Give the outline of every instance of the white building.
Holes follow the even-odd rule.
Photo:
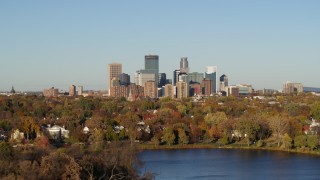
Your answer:
[[[66,130],[63,125],[63,127],[61,127],[57,125],[55,125],[51,127],[50,123],[49,125],[46,126],[48,127],[44,127],[45,131],[49,134],[50,138],[55,139],[65,138],[69,138],[69,130]]]

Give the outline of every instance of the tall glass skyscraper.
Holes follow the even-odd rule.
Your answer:
[[[144,70],[150,73],[154,73],[155,75],[155,80],[154,80],[157,84],[159,81],[159,56],[157,55],[146,55],[145,58],[145,68]]]
[[[213,81],[212,86],[212,93],[217,93],[217,66],[208,66],[210,67],[206,67],[205,78],[207,78]]]
[[[145,58],[145,70],[152,71],[157,74],[159,74],[159,56],[157,55],[146,55]]]

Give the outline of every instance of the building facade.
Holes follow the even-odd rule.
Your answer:
[[[57,97],[59,93],[59,89],[57,89],[53,87],[52,88],[46,89],[43,90],[43,95],[46,97]]]
[[[189,88],[187,83],[185,82],[177,82],[177,97],[178,99],[187,98],[189,94]]]
[[[165,85],[164,96],[167,97],[171,97],[172,99],[175,98],[175,87],[171,84],[167,84]]]
[[[69,88],[69,96],[76,96],[76,86],[75,85],[71,85]]]
[[[219,91],[221,92],[225,92],[226,90],[227,85],[228,87],[228,78],[224,73],[220,78],[220,86]]]
[[[199,85],[202,81],[204,77],[204,73],[193,72],[188,74],[189,82],[190,84],[195,83],[199,83]]]
[[[158,97],[158,90],[157,85],[155,81],[147,81],[145,84],[144,89],[144,93],[145,97],[156,98]]]
[[[187,73],[189,73],[189,69],[188,58],[186,57],[182,57],[180,61],[180,72],[185,73],[189,74]]]
[[[296,83],[288,81],[283,85],[283,93],[288,94],[293,94],[302,93],[303,91],[303,85],[300,83]]]
[[[109,89],[113,86],[112,85],[111,82],[113,78],[119,78],[119,75],[122,74],[122,64],[116,63],[110,63],[112,64],[108,64],[108,80],[107,85]]]
[[[207,68],[206,66],[205,78],[207,78],[211,80],[212,80],[212,92],[211,92],[212,94],[217,93],[217,66],[208,66]]]
[[[130,75],[126,74],[127,73],[123,73],[119,75],[119,77],[120,85],[129,86],[130,84]]]
[[[78,96],[82,96],[83,94],[83,86],[78,86],[78,93],[77,91]]]
[[[213,91],[212,89],[214,87],[212,86],[213,82],[212,80],[208,78],[204,78],[202,81],[201,86],[202,94],[205,96],[211,96]]]
[[[110,96],[113,97],[123,97],[128,98],[129,92],[129,88],[126,86],[114,86],[110,88]]]

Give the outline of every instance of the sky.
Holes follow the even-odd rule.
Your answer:
[[[71,84],[84,86],[84,90],[107,90],[107,68],[109,63],[117,62],[122,64],[124,73],[128,73],[133,81],[134,72],[144,68],[144,56],[150,54],[159,54],[160,72],[167,73],[168,78],[172,78],[173,71],[179,68],[180,57],[188,57],[191,72],[204,72],[206,66],[218,66],[218,75],[226,74],[229,79],[229,84],[252,84],[255,89],[281,89],[285,81],[301,82],[305,86],[320,87],[320,20],[320,0],[267,0],[263,1],[251,0],[203,0],[199,1],[191,0],[142,0],[136,1],[128,0],[92,1],[78,0],[58,1],[28,0],[0,1],[0,91],[9,91],[13,85],[16,91],[40,91],[45,88],[55,87],[66,91]]]

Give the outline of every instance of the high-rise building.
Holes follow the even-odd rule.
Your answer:
[[[120,81],[118,77],[114,77],[113,79],[112,77],[111,83],[111,87],[118,86],[120,86]]]
[[[110,63],[112,64],[108,64],[108,80],[107,84],[109,89],[112,87],[111,80],[114,78],[119,78],[119,76],[122,72],[122,64],[116,63]]]
[[[173,85],[177,85],[176,84],[178,81],[179,76],[180,72],[180,70],[175,70],[173,73]]]
[[[212,86],[212,92],[211,92],[212,94],[217,93],[217,66],[208,66],[207,68],[206,66],[205,78],[208,78],[213,81]]]
[[[191,84],[195,83],[199,83],[199,85],[202,81],[204,77],[204,73],[193,72],[188,74],[189,79],[189,83]]]
[[[159,82],[158,87],[161,87],[166,85],[166,81],[167,81],[166,77],[166,73],[160,73],[159,76]]]
[[[164,96],[167,97],[171,97],[173,99],[175,96],[175,87],[171,84],[167,84],[165,85],[165,89]]]
[[[158,96],[157,97],[158,92],[157,85],[155,81],[148,81],[145,83],[144,90],[144,95],[147,97],[153,98],[157,98]]]
[[[135,73],[135,84],[139,85],[144,87],[146,82],[149,81],[156,81],[156,74],[153,72],[148,71],[150,70],[140,70]]]
[[[178,78],[178,82],[185,82],[189,84],[188,74],[186,73],[179,73]]]
[[[284,84],[283,89],[283,93],[287,94],[291,94],[295,93],[295,94],[303,92],[303,85],[300,83],[296,83],[288,81]]]
[[[182,57],[180,63],[180,72],[185,73],[187,73],[188,75],[189,71],[188,58],[186,57]]]
[[[59,89],[55,89],[53,86],[52,88],[46,89],[43,90],[43,95],[46,97],[57,97],[59,93]]]
[[[220,92],[224,92],[227,90],[225,89],[228,85],[228,78],[224,73],[220,78]]]
[[[127,73],[123,73],[119,75],[120,85],[122,85],[126,86],[130,85],[130,75],[126,74]]]
[[[225,89],[227,89],[227,96],[239,96],[239,87],[235,86],[229,86]]]
[[[189,93],[189,91],[188,84],[185,82],[180,82],[182,81],[178,82],[177,83],[177,97],[178,99],[187,98]]]
[[[213,90],[212,92],[213,85],[212,87],[213,82],[212,80],[208,78],[204,78],[201,84],[202,93],[204,96],[208,96],[212,95]]]
[[[69,96],[75,96],[76,94],[76,86],[75,85],[71,85],[69,88]]]
[[[78,96],[82,96],[83,94],[83,86],[78,86],[78,93],[77,91]]]
[[[150,70],[157,74],[159,74],[159,56],[157,55],[146,55],[145,58],[145,70]]]

